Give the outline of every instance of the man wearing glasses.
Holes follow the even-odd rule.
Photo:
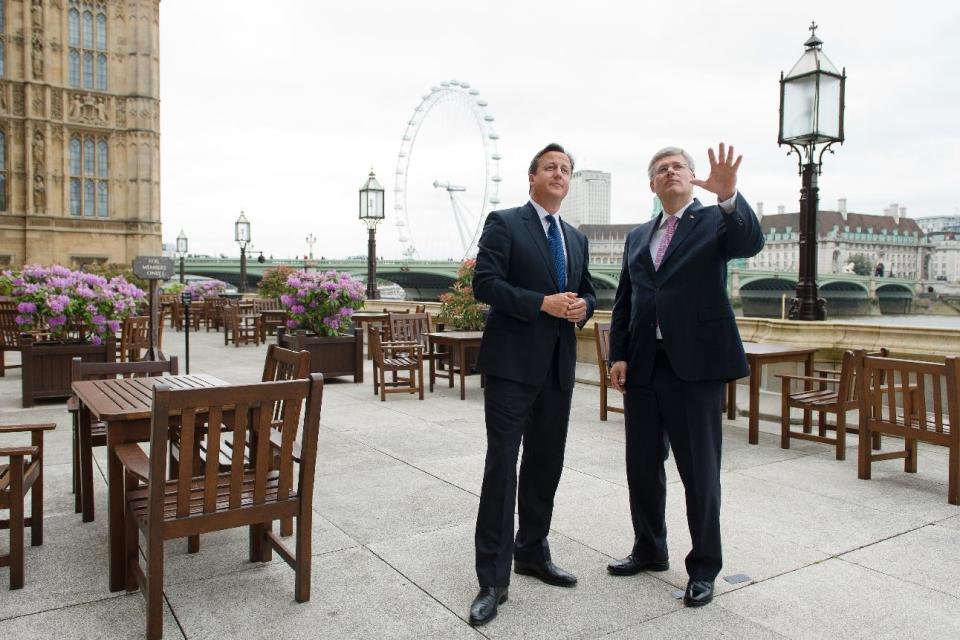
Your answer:
[[[620,280],[613,307],[610,334],[610,373],[612,385],[624,394],[626,433],[626,463],[631,512],[635,536],[630,555],[607,566],[610,575],[625,576],[647,571],[666,571],[669,567],[665,515],[666,482],[664,468],[668,447],[672,448],[684,487],[692,549],[685,559],[689,580],[684,596],[685,606],[704,606],[713,600],[714,581],[722,566],[720,523],[721,402],[725,382],[748,376],[748,365],[726,289],[726,266],[729,259],[754,257],[765,244],[761,227],[751,207],[736,188],[737,171],[742,159],[720,142],[718,157],[709,149],[710,175],[705,181],[696,178],[693,158],[685,150],[670,146],[655,153],[648,167],[650,187],[660,199],[664,212],[632,231],[627,237]],[[692,196],[694,185],[717,195],[720,204],[705,207]]]

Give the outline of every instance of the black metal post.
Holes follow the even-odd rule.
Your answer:
[[[367,269],[367,289],[366,296],[368,300],[375,300],[379,299],[379,294],[376,277],[376,244],[375,235],[376,231],[375,226],[370,226],[368,230],[368,246]]]
[[[241,245],[240,282],[238,290],[241,294],[246,292],[246,249],[245,245]]]
[[[179,281],[182,285],[185,281],[184,277],[185,267],[185,256],[181,254],[180,258],[179,269]]]
[[[817,275],[817,234],[818,188],[817,184],[818,164],[812,161],[812,154],[808,156],[811,160],[803,165],[799,220],[800,232],[799,276],[796,288],[796,297],[792,300],[789,315],[790,320],[821,321],[826,319],[825,301],[818,296]]]
[[[189,310],[192,299],[192,295],[188,294],[184,294],[181,299],[184,309],[184,324],[185,356],[185,373],[189,376],[190,368],[190,355],[189,344],[190,322],[190,317]]]

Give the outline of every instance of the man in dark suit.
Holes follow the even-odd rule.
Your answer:
[[[470,623],[478,626],[496,617],[497,606],[506,600],[512,559],[515,573],[531,575],[553,586],[575,586],[577,578],[552,563],[547,541],[554,497],[561,474],[576,361],[575,323],[581,327],[597,305],[588,270],[588,244],[585,236],[559,218],[560,205],[568,190],[574,161],[559,144],[550,144],[535,155],[528,171],[530,201],[522,207],[489,213],[480,240],[473,283],[475,298],[490,305],[477,365],[486,374],[485,401],[487,449],[475,537],[477,575],[481,589],[471,605]],[[514,504],[518,493],[519,528],[514,539]],[[516,467],[521,439],[524,445],[518,484]]]
[[[752,209],[736,189],[736,175],[742,158],[719,144],[719,159],[709,150],[711,173],[706,181],[695,178],[693,158],[684,150],[670,146],[655,154],[648,167],[651,188],[663,204],[663,213],[629,233],[610,328],[610,371],[612,386],[624,393],[627,477],[635,538],[630,556],[607,566],[612,575],[631,575],[644,571],[666,571],[669,567],[666,539],[665,510],[666,486],[664,464],[670,444],[683,482],[692,548],[685,561],[689,579],[683,600],[687,606],[702,606],[712,601],[714,581],[721,568],[720,511],[721,407],[724,382],[748,376],[748,365],[726,289],[726,261],[757,255],[764,243],[761,227]],[[695,185],[718,195],[719,205],[705,207],[691,195]]]

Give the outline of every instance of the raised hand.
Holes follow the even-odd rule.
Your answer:
[[[722,202],[732,198],[736,191],[736,174],[742,160],[742,155],[734,157],[734,148],[731,144],[728,150],[722,141],[719,145],[719,161],[712,148],[708,149],[708,155],[710,163],[710,174],[706,180],[692,179],[691,183],[717,195]]]

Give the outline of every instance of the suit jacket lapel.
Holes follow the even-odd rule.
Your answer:
[[[581,252],[579,243],[575,241],[575,232],[571,226],[561,219],[561,223],[566,249],[567,289],[571,291],[576,291],[577,289],[572,281],[574,274],[579,274],[582,267],[583,258]]]
[[[650,252],[650,245],[654,231],[659,227],[662,215],[661,213],[656,220],[642,233],[639,242],[639,260],[652,278],[656,271]]]
[[[552,254],[547,241],[540,218],[533,206],[529,202],[521,209],[521,215],[525,220],[525,225],[532,238],[533,242],[539,249],[544,262],[545,268],[551,279],[554,288],[559,290],[559,283],[556,276]]]
[[[699,222],[700,218],[699,210],[703,208],[699,201],[694,199],[693,203],[689,206],[678,223],[673,237],[667,248],[660,265],[661,271],[672,255],[688,236],[692,230]]]

